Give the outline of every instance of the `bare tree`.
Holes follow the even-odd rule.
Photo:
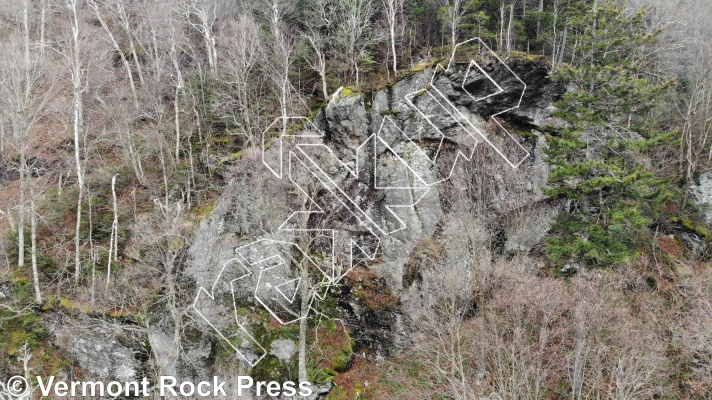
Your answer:
[[[307,42],[308,46],[312,49],[314,54],[304,56],[305,62],[318,74],[321,79],[322,93],[326,102],[329,97],[329,90],[326,78],[327,70],[327,53],[330,47],[328,37],[334,27],[331,20],[333,17],[327,7],[331,5],[330,0],[317,0],[315,8],[311,11],[305,32],[301,33]]]
[[[362,58],[367,55],[367,48],[374,42],[377,37],[373,29],[372,18],[375,12],[374,6],[372,0],[344,0],[339,2],[336,10],[334,19],[338,30],[335,37],[338,50],[344,57],[349,67],[348,72],[354,76],[356,86],[360,85],[359,63]]]
[[[185,22],[203,36],[203,38],[208,64],[211,70],[215,69],[217,62],[217,54],[216,39],[213,33],[218,16],[219,11],[219,4],[217,0],[181,0],[180,5],[180,11],[184,18]]]
[[[434,344],[426,349],[418,347],[418,350],[439,381],[447,387],[450,394],[457,399],[467,399],[474,384],[472,370],[472,353],[466,350],[470,345],[466,327],[467,323],[467,317],[472,311],[473,302],[471,296],[474,291],[474,279],[470,279],[465,264],[461,262],[454,265],[444,275],[434,271],[433,276],[428,277],[427,284],[420,289],[427,293],[432,293],[439,297],[437,303],[424,309],[413,323],[417,328],[417,340]]]
[[[260,62],[263,58],[264,45],[259,25],[249,14],[240,14],[235,22],[229,21],[224,28],[224,39],[226,46],[223,64],[221,71],[228,84],[234,86],[238,112],[233,115],[249,147],[254,145],[255,130],[258,129],[258,115],[253,115],[255,111],[254,103],[258,96],[254,91],[261,81]]]
[[[538,38],[541,32],[541,18],[543,14],[544,10],[544,0],[539,0],[538,10],[536,10],[540,13],[537,15],[537,26],[536,35]]]
[[[163,291],[163,295],[156,297],[143,291],[138,294],[137,298],[127,298],[129,301],[145,302],[141,307],[145,309],[148,305],[165,307],[172,331],[170,335],[171,345],[169,354],[154,354],[154,358],[158,363],[157,368],[159,373],[163,373],[181,357],[181,343],[185,326],[184,321],[188,311],[188,305],[184,303],[178,286],[181,274],[181,266],[184,265],[190,229],[190,224],[185,215],[185,206],[180,202],[164,204],[156,198],[154,202],[155,208],[154,213],[140,216],[133,228],[137,245],[131,249],[131,254],[139,263],[136,274],[139,279],[157,278]],[[141,288],[130,282],[115,282],[117,291],[124,287],[130,291],[140,292]],[[152,318],[146,315],[144,328],[149,332],[153,331]],[[117,292],[113,296],[126,299],[128,293]]]
[[[299,326],[298,355],[298,380],[303,381],[308,381],[307,366],[307,342],[308,324],[313,301],[333,283],[323,278],[314,267],[318,267],[309,260],[292,258],[292,263],[297,266],[302,284],[300,285]],[[309,198],[313,198],[317,191],[321,189],[321,185],[315,183],[305,170],[293,177],[297,180],[301,180],[302,188],[308,190],[309,196],[302,196],[302,209],[304,211],[300,229],[314,229],[314,225],[309,223],[309,213],[313,211],[310,207],[315,203]],[[297,236],[298,245],[305,254],[312,254],[316,250],[319,240],[323,239],[323,233],[317,230],[305,232]],[[324,220],[328,220],[330,216],[325,216]],[[315,272],[318,279],[314,278]]]
[[[445,5],[446,11],[445,16],[445,20],[450,32],[451,58],[449,59],[453,60],[455,56],[455,47],[458,42],[459,31],[462,17],[464,12],[462,0],[445,0]]]
[[[290,71],[295,58],[295,52],[297,35],[294,28],[288,25],[285,20],[288,15],[293,12],[291,2],[284,0],[268,0],[266,4],[267,8],[267,18],[270,28],[272,43],[270,50],[270,56],[267,62],[271,71],[269,75],[279,94],[279,103],[282,120],[282,135],[286,134],[286,132],[293,89],[290,79]]]
[[[558,21],[560,17],[561,11],[561,0],[554,0],[552,6],[552,22],[551,26],[552,30],[552,36],[550,45],[552,54],[551,56],[552,64],[552,71],[555,71],[557,68],[557,62],[559,58],[559,52],[564,50],[558,44],[558,34],[557,27]]]
[[[176,39],[172,33],[174,29],[171,24],[174,19],[174,11],[170,9],[161,8],[160,0],[144,0],[138,4],[138,9],[137,13],[143,16],[143,21],[137,28],[132,31],[137,35],[137,40],[144,44],[147,50],[144,54],[144,68],[152,81],[154,87],[159,86],[163,82],[164,70],[170,70],[167,54],[167,50],[170,46],[171,39]],[[166,30],[166,27],[171,28]],[[147,91],[152,90],[147,88]]]
[[[7,386],[4,381],[0,383],[0,400],[9,400],[13,399],[20,400],[31,400],[35,391],[36,392],[37,387],[31,384],[32,380],[31,372],[35,369],[30,366],[30,361],[32,358],[28,341],[25,341],[24,345],[17,350],[17,360],[22,362],[22,376],[27,384],[28,385],[27,392],[17,396],[17,387],[14,387],[9,384]]]
[[[131,58],[136,68],[140,84],[144,85],[145,82],[144,77],[141,59],[137,45],[136,36],[136,30],[132,24],[129,15],[126,10],[126,7],[123,0],[116,0],[115,9],[116,7],[116,14],[120,23],[126,34],[129,44],[129,48],[131,52]]]
[[[675,105],[682,124],[679,154],[680,166],[685,170],[680,172],[689,184],[693,184],[693,175],[699,168],[710,165],[712,161],[712,73],[708,67],[712,61],[712,47],[707,42],[695,44],[698,50],[696,58],[689,71],[690,81],[689,94]]]
[[[106,282],[107,289],[109,288],[111,276],[111,269],[112,259],[115,261],[117,257],[118,247],[118,209],[116,191],[116,179],[118,175],[114,175],[111,181],[111,185],[113,204],[113,220],[111,228],[109,253],[108,257],[107,270],[107,284]]]
[[[184,84],[184,81],[179,63],[178,48],[175,42],[171,43],[170,57],[175,73],[173,87],[174,85],[173,108],[174,129],[175,133],[175,161],[179,162],[180,158],[181,142],[180,113],[180,104],[181,96]]]
[[[30,39],[30,1],[24,0],[20,22],[22,33],[22,40],[17,41],[11,40],[5,41],[0,49],[5,61],[0,69],[0,90],[3,95],[1,102],[11,111],[10,118],[13,135],[17,143],[16,148],[19,154],[18,172],[20,177],[18,235],[18,268],[23,269],[25,265],[25,233],[28,187],[32,172],[29,168],[28,151],[31,130],[44,115],[46,105],[53,91],[52,83],[46,81],[43,59]],[[36,221],[34,197],[30,193],[32,271],[35,294],[35,299],[39,304],[42,300],[39,284],[39,276],[36,259]],[[24,54],[20,60],[13,59],[13,54]]]
[[[126,71],[126,75],[129,81],[135,108],[136,108],[137,112],[140,108],[137,91],[132,72],[131,67],[124,52],[114,36],[114,35],[103,17],[103,13],[99,5],[96,0],[89,0],[88,2],[94,10],[94,12],[102,27],[106,33],[109,40],[112,45],[114,52],[118,54]],[[129,30],[125,25],[124,28],[131,38],[130,28]],[[123,10],[123,6],[120,2],[119,9]],[[137,58],[136,54],[134,53],[133,58]]]
[[[66,0],[65,5],[70,13],[71,25],[71,41],[68,49],[69,53],[65,55],[65,59],[70,69],[73,92],[73,116],[72,121],[74,137],[74,155],[78,189],[75,234],[75,282],[79,283],[81,271],[80,242],[82,211],[82,205],[85,187],[82,151],[82,138],[84,134],[84,103],[83,96],[86,89],[84,76],[85,72],[81,51],[82,49],[79,12],[80,4],[79,0]]]
[[[402,26],[402,17],[403,19],[402,11],[404,0],[382,0],[384,12],[388,27],[389,37],[393,64],[392,65],[394,76],[397,74],[397,63],[396,42],[401,31],[399,28]]]
[[[326,68],[327,64],[326,59],[326,42],[324,37],[319,33],[317,29],[310,29],[310,32],[304,34],[304,36],[314,52],[314,57],[305,57],[306,61],[312,69],[318,73],[321,79],[322,93],[326,102],[329,99],[328,86],[326,79]]]
[[[35,294],[35,301],[38,305],[42,303],[42,297],[40,288],[38,267],[37,262],[37,212],[35,200],[35,192],[31,184],[30,186],[30,207],[31,229],[31,260],[32,266],[33,286]]]
[[[506,45],[507,55],[510,55],[511,53],[513,43],[512,32],[512,28],[514,13],[514,8],[517,0],[513,0],[510,2],[509,13],[509,20],[507,28]]]

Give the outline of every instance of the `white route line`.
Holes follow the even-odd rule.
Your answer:
[[[258,342],[255,339],[245,327],[241,324],[236,312],[237,305],[234,293],[234,282],[250,276],[252,273],[242,262],[239,258],[235,258],[226,261],[212,286],[210,293],[203,287],[198,288],[198,293],[193,303],[193,308],[204,320],[208,325],[212,327],[221,338],[246,362],[253,368],[267,353],[264,347]],[[215,302],[215,288],[218,284],[223,273],[224,273],[226,266],[237,263],[246,270],[246,273],[230,281],[233,304],[233,311],[238,326],[241,331],[245,335],[259,348],[258,356],[257,360],[253,360],[243,353],[240,348],[236,347],[213,323],[209,318],[205,316],[197,306],[202,296],[207,296],[211,302]]]
[[[241,358],[253,367],[267,355],[267,351],[240,322],[237,313],[236,287],[235,283],[251,276],[256,266],[260,269],[254,292],[255,299],[283,326],[308,317],[286,307],[279,298],[284,299],[290,306],[295,304],[300,285],[307,284],[300,276],[277,284],[269,281],[269,274],[278,267],[290,268],[280,254],[254,257],[260,246],[280,245],[301,252],[303,262],[307,262],[320,271],[324,279],[317,286],[324,284],[324,293],[310,289],[309,310],[320,314],[313,306],[315,298],[323,300],[326,294],[326,286],[338,284],[354,267],[354,250],[358,249],[368,260],[375,260],[381,239],[408,227],[397,213],[398,209],[414,207],[424,198],[432,186],[450,178],[460,158],[471,161],[480,138],[496,151],[515,170],[530,154],[494,117],[517,108],[521,105],[527,85],[478,37],[456,44],[447,69],[438,63],[428,86],[404,96],[407,104],[419,113],[440,135],[438,146],[432,158],[388,116],[384,117],[377,134],[371,134],[356,150],[356,161],[353,169],[338,158],[332,149],[323,143],[317,143],[326,136],[307,117],[278,117],[262,132],[262,162],[279,179],[283,178],[284,150],[283,139],[302,139],[308,143],[296,143],[296,152],[289,151],[288,179],[304,194],[315,209],[311,211],[294,211],[276,230],[288,232],[322,232],[331,242],[331,271],[327,272],[295,243],[269,239],[260,239],[236,249],[237,257],[226,261],[208,293],[204,287],[199,287],[193,308]],[[525,154],[518,162],[512,160],[461,112],[436,86],[437,77],[453,65],[457,48],[476,40],[494,57],[524,86],[517,104],[490,117]],[[316,157],[317,151],[325,151],[333,165],[344,170],[346,175],[339,178],[357,180],[363,169],[368,167],[370,159],[375,189],[389,191],[407,190],[411,196],[408,204],[386,204],[385,209],[397,222],[396,230],[380,224],[325,171]],[[294,174],[297,167],[301,168],[336,200],[364,230],[365,236],[349,237],[345,252],[348,265],[337,265],[337,228],[302,228],[299,223],[308,220],[311,214],[325,214],[318,199],[312,198]],[[416,104],[416,99],[426,93],[466,135],[465,140],[468,151],[458,150],[448,174],[445,178],[430,182],[415,167],[417,161],[424,161],[431,168],[435,167],[446,136],[424,110]],[[237,264],[245,270],[244,274],[230,281],[232,299],[237,324],[243,335],[243,340],[252,341],[247,346],[239,347],[232,344],[198,306],[201,301],[215,302],[215,291],[227,267]],[[475,103],[503,93],[504,89],[472,58],[464,75],[461,88]],[[382,182],[378,162],[379,146],[392,154],[400,165],[406,168],[398,178],[404,178],[407,184]],[[465,88],[474,66],[498,89],[493,93],[477,99]],[[385,130],[394,128],[408,146],[407,154],[394,148],[385,138]],[[303,125],[296,131],[284,129],[274,141],[268,134],[276,129],[282,130],[295,122]],[[282,318],[269,300],[270,295],[278,297],[271,298],[290,315],[291,319]],[[278,146],[276,163],[265,156],[270,146]],[[253,358],[243,352],[244,347],[256,353]],[[282,278],[277,272],[271,278]]]
[[[490,141],[487,134],[483,132],[470,121],[436,86],[436,79],[442,71],[448,71],[453,65],[455,60],[451,59],[446,70],[441,64],[437,64],[430,82],[426,87],[405,95],[406,102],[420,114],[438,133],[441,137],[440,144],[432,161],[434,164],[440,151],[445,135],[432,120],[430,116],[416,104],[414,100],[426,93],[459,125],[468,132],[473,139],[477,140],[477,137],[473,135],[473,131],[492,148],[513,168],[517,168],[531,155],[519,142],[495,117],[512,110],[520,107],[527,86],[519,76],[515,73],[480,38],[476,37],[457,44],[452,54],[455,54],[458,47],[476,41],[486,49],[488,53],[499,61],[515,79],[523,85],[522,91],[516,105],[491,115],[490,119],[496,123],[525,155],[518,160],[512,160],[495,144]],[[504,92],[504,89],[472,58],[468,65],[461,87],[463,91],[476,103]],[[481,98],[476,98],[464,88],[473,66],[477,68],[497,89],[497,91]],[[453,168],[447,177],[431,184],[438,183],[450,178],[460,155],[469,162],[474,152],[474,145],[469,156],[458,151],[456,158],[453,162]],[[431,93],[432,89],[438,97]],[[470,129],[464,126],[464,121]],[[452,109],[458,116],[453,115]],[[447,108],[443,103],[447,104]]]
[[[282,179],[283,171],[283,140],[289,138],[301,138],[322,139],[324,135],[313,123],[312,121],[305,117],[297,116],[299,117],[278,117],[262,132],[262,157],[263,163],[278,179]],[[278,156],[279,167],[275,169],[265,158],[266,152],[271,139],[266,136],[270,130],[283,120],[282,119],[300,121],[310,129],[301,129],[297,134],[281,134],[276,141],[276,144],[279,148]]]
[[[278,292],[280,294],[290,303],[293,303],[295,299],[297,292],[298,289],[302,279],[303,278],[299,277],[294,279],[275,286],[275,288]],[[290,296],[283,291],[280,287],[289,284],[294,283],[292,282],[296,282],[296,284],[293,292]]]
[[[353,202],[348,195],[342,191],[301,147],[296,145],[300,151],[321,174],[321,176],[312,169],[294,152],[289,153],[289,179],[309,200],[317,210],[311,211],[294,211],[278,229],[283,231],[306,232],[327,232],[331,240],[332,262],[332,276],[326,276],[332,284],[336,284],[349,272],[354,268],[353,261],[354,248],[358,249],[365,256],[371,260],[375,259],[380,240],[370,227],[376,225],[369,219],[371,226],[360,217],[367,216],[360,208],[356,207],[361,215],[357,214],[342,197],[338,196],[337,192]],[[290,221],[298,221],[294,224],[299,227],[299,217],[312,214],[321,214],[325,212],[317,199],[311,197],[295,178],[292,173],[295,162],[300,165],[314,178],[318,180],[322,187],[329,191],[330,195],[334,197],[368,232],[377,243],[372,249],[368,249],[366,245],[362,245],[356,240],[352,238],[348,242],[349,251],[347,255],[350,260],[349,267],[339,269],[335,252],[336,247],[336,229],[322,228],[291,228],[287,226]],[[323,145],[313,145],[322,146],[331,152],[329,148]],[[338,160],[332,151],[331,155]],[[300,218],[306,221],[307,218]]]
[[[392,216],[398,220],[402,226],[398,229],[394,231],[387,231],[385,227],[375,222],[367,212],[362,209],[358,202],[349,196],[342,187],[335,183],[327,173],[320,166],[307,149],[316,148],[326,149],[335,162],[346,168],[346,164],[343,164],[328,146],[322,144],[297,145],[297,147],[305,158],[309,160],[313,169],[306,167],[312,171],[317,171],[321,174],[313,174],[331,194],[339,200],[343,206],[350,210],[353,215],[361,222],[373,228],[382,235],[386,236],[400,230],[405,228],[405,223],[393,212],[393,208],[402,207],[410,207],[414,205],[426,194],[428,190],[427,186],[417,174],[408,165],[404,160],[393,151],[393,153],[397,158],[405,166],[422,182],[423,186],[405,187],[375,187],[376,189],[391,190],[401,190],[405,189],[412,190],[424,189],[424,193],[419,196],[413,204],[395,205],[386,206]],[[364,145],[373,140],[376,136],[372,135],[358,149],[360,150]],[[392,151],[385,141],[378,137],[378,140],[386,146]],[[359,176],[354,173],[354,177]]]
[[[273,256],[262,261],[267,262],[272,258],[276,258],[280,261],[266,268],[261,268],[257,283],[255,287],[254,297],[280,324],[285,325],[296,322],[307,317],[308,314],[300,315],[298,310],[296,311],[288,309],[278,302],[287,312],[293,318],[287,321],[279,315],[277,311],[268,302],[269,298],[265,298],[273,290],[285,298],[290,305],[294,305],[301,278],[293,279],[274,286],[268,282],[264,282],[263,279],[268,272],[278,267],[289,265],[279,256]],[[291,299],[280,290],[279,287],[296,281],[297,283]],[[310,309],[315,297],[323,301],[324,297],[317,292],[314,292],[314,296],[310,296],[310,302],[308,307]],[[308,262],[313,264],[312,260],[302,252],[305,258],[302,262]],[[279,242],[275,241],[275,243],[279,243],[288,244],[285,242]],[[298,249],[295,243],[291,245]]]
[[[427,185],[434,185],[450,179],[460,158],[464,158],[467,161],[471,161],[476,147],[478,143],[477,137],[472,134],[462,122],[465,123],[482,136],[478,129],[473,125],[471,121],[462,115],[458,109],[448,100],[442,94],[432,83],[429,89],[424,89],[408,94],[404,97],[407,103],[417,111],[440,135],[440,142],[433,158],[427,157],[432,167],[434,167],[441,150],[446,135],[437,126],[424,111],[419,108],[413,100],[416,97],[422,96],[426,92],[450,117],[450,118],[462,128],[474,142],[466,155],[460,150],[458,150],[454,159],[448,175],[441,179],[430,182]],[[441,103],[440,99],[445,101],[460,117],[459,119],[447,108]],[[436,98],[430,91],[430,89],[435,90],[441,99]],[[433,77],[433,82],[437,73],[437,67]],[[409,140],[414,143],[410,138]]]
[[[236,312],[237,308],[236,289],[235,283],[251,276],[253,272],[245,265],[259,266],[260,272],[254,292],[255,299],[279,322],[284,325],[296,322],[308,316],[302,315],[287,321],[280,317],[277,311],[272,308],[262,296],[272,288],[286,299],[289,304],[294,304],[301,280],[301,278],[293,279],[274,286],[262,280],[267,272],[277,267],[287,265],[281,255],[275,255],[251,260],[245,253],[256,246],[266,244],[279,244],[299,250],[304,258],[302,262],[308,262],[316,266],[313,260],[307,255],[294,243],[269,239],[260,239],[255,242],[236,248],[237,257],[229,260],[224,263],[209,292],[204,287],[200,287],[192,307],[216,332],[243,360],[253,367],[268,354],[266,349],[251,335],[249,331],[240,321]],[[238,327],[247,340],[259,349],[253,349],[249,346],[243,346],[256,352],[256,359],[243,352],[242,347],[235,346],[227,337],[202,311],[205,307],[200,307],[199,303],[205,302],[207,297],[210,303],[215,303],[215,288],[220,282],[227,267],[236,264],[244,269],[245,273],[230,281],[233,310]],[[296,281],[297,283],[291,299],[282,291],[280,287]],[[314,291],[308,308],[312,309],[312,304],[315,297],[323,301],[325,294]],[[330,279],[318,268],[326,278]],[[262,264],[270,266],[261,267]]]

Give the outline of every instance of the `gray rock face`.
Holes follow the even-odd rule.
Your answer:
[[[511,256],[521,254],[527,254],[533,247],[539,243],[544,236],[550,229],[552,220],[558,214],[558,209],[547,203],[536,203],[530,207],[513,211],[513,217],[505,227],[506,242],[504,248],[506,254]]]
[[[697,256],[704,256],[707,250],[707,246],[705,242],[697,235],[692,233],[686,232],[681,232],[680,237],[690,251]]]
[[[353,263],[359,267],[339,282],[330,295],[339,317],[350,330],[358,351],[367,351],[378,359],[409,346],[410,322],[423,308],[436,302],[443,277],[461,277],[472,273],[474,263],[501,255],[510,257],[530,252],[547,232],[559,206],[542,195],[550,169],[544,159],[545,138],[538,130],[544,125],[560,123],[549,115],[565,87],[548,79],[545,65],[514,59],[508,66],[528,84],[521,99],[521,84],[500,66],[484,66],[504,89],[497,96],[489,97],[494,87],[481,76],[466,79],[463,64],[444,74],[429,67],[365,98],[362,94],[336,95],[312,122],[323,132],[324,138],[310,141],[326,148],[312,148],[308,155],[322,168],[321,175],[290,179],[285,171],[293,160],[284,158],[285,174],[280,180],[262,164],[261,150],[245,149],[242,159],[226,174],[230,181],[209,215],[200,225],[188,251],[188,261],[177,284],[185,301],[178,308],[185,321],[178,344],[170,311],[157,307],[151,311],[149,330],[140,338],[83,317],[63,316],[49,324],[56,343],[72,355],[89,376],[122,381],[138,380],[147,368],[141,360],[149,348],[161,373],[188,380],[256,372],[251,366],[260,358],[271,363],[261,373],[280,373],[280,366],[294,365],[298,349],[292,332],[282,333],[282,327],[302,314],[300,299],[309,280],[345,272],[324,266],[345,264],[343,253],[354,238],[377,237],[378,249],[373,260],[359,254]],[[332,254],[324,243],[316,243],[306,255],[293,248],[302,238],[298,232],[283,229],[295,211],[320,209],[324,214],[305,216],[307,225],[331,218],[337,250]],[[705,212],[705,221],[712,226],[712,221],[712,176],[704,173],[690,193]],[[297,145],[285,140],[284,147],[271,146],[264,158],[278,164],[281,155],[300,152]],[[296,264],[308,256],[321,261],[304,276]],[[331,389],[332,382],[315,385],[311,399],[323,398]],[[200,160],[209,169],[221,168],[217,155]],[[330,193],[319,179],[329,178],[343,193]],[[502,158],[521,158],[525,150],[529,156],[515,169]],[[10,296],[9,288],[0,286],[0,299]],[[514,133],[508,140],[496,122]],[[419,91],[436,89],[442,99]],[[13,180],[17,177],[3,174],[0,164],[0,180]],[[521,103],[493,120],[491,116],[515,105]],[[264,327],[269,318],[278,329]],[[702,246],[696,237],[689,237],[694,246]],[[215,361],[227,353],[229,362]],[[482,136],[471,136],[473,126]],[[455,284],[451,290],[468,290]],[[196,299],[192,293],[204,289]]]
[[[297,351],[294,341],[286,337],[259,338],[259,346],[249,340],[260,328],[252,323],[249,315],[270,313],[281,321],[299,313],[300,285],[298,269],[277,261],[265,265],[244,266],[234,260],[300,259],[292,245],[277,245],[273,242],[299,243],[299,232],[283,230],[297,211],[319,207],[337,230],[335,255],[319,243],[310,250],[310,255],[319,254],[325,266],[339,257],[349,238],[378,237],[378,250],[373,261],[359,256],[359,278],[341,280],[332,292],[339,315],[357,340],[357,349],[367,347],[378,357],[390,354],[408,345],[408,322],[423,306],[434,303],[438,294],[429,289],[449,273],[467,273],[475,258],[490,259],[496,255],[526,254],[539,242],[559,209],[541,194],[550,170],[543,157],[544,137],[535,129],[556,121],[549,116],[552,101],[563,93],[564,87],[548,79],[545,66],[517,60],[510,66],[528,85],[519,108],[508,111],[493,122],[489,116],[518,104],[522,85],[495,66],[489,72],[504,88],[498,96],[486,98],[493,88],[480,78],[464,81],[462,69],[434,75],[432,67],[401,80],[366,100],[361,94],[337,94],[313,121],[324,134],[323,145],[302,149],[285,139],[282,155],[291,152],[302,158],[289,159],[292,169],[312,161],[320,166],[319,176],[278,179],[262,165],[259,157],[246,156],[234,170],[222,197],[198,231],[189,251],[190,261],[184,273],[208,293],[195,303],[202,315],[197,319],[207,333],[192,346],[196,357],[207,361],[206,334],[216,348],[214,331],[200,317],[205,317],[216,329],[234,332],[228,339],[244,357],[240,368],[247,368],[246,361],[265,355],[286,364],[292,362]],[[150,341],[158,353],[168,354],[172,344],[168,332],[152,332]],[[414,109],[405,97],[429,87],[430,81],[451,106],[442,107],[442,101],[426,93],[413,97]],[[279,146],[272,146],[265,156],[272,163],[279,163]],[[502,157],[514,159],[529,156],[514,169]],[[472,125],[493,144],[470,135]],[[509,139],[495,123],[504,124],[514,135]],[[303,220],[309,223],[322,222],[318,214]],[[386,302],[376,305],[366,292]],[[341,191],[325,186],[324,180]]]
[[[280,361],[285,362],[289,362],[294,355],[296,354],[297,350],[297,346],[295,342],[291,340],[285,339],[279,339],[272,341],[270,354],[275,355]]]
[[[351,95],[344,97],[338,97],[336,100],[329,103],[324,111],[323,117],[326,119],[327,123],[322,125],[326,134],[327,140],[331,141],[336,144],[330,148],[335,151],[341,161],[350,166],[354,166],[356,162],[356,149],[365,141],[368,136],[369,128],[369,120],[365,109],[363,96],[357,95]]]
[[[86,318],[70,321],[65,316],[50,325],[50,331],[56,338],[55,342],[58,346],[67,351],[77,360],[80,366],[92,376],[102,379],[109,379],[121,381],[131,381],[137,379],[142,367],[137,357],[138,352],[125,343],[133,339],[125,336],[123,332],[93,323]]]
[[[712,227],[712,172],[707,172],[700,175],[698,184],[691,186],[690,191],[691,196],[702,213],[704,222],[710,227]]]

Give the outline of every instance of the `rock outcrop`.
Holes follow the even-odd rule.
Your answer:
[[[548,166],[543,159],[544,136],[536,129],[553,121],[549,114],[553,102],[565,88],[547,78],[546,66],[530,61],[515,60],[508,65],[528,84],[522,98],[520,83],[501,67],[493,66],[489,73],[503,89],[498,96],[487,97],[493,90],[491,83],[464,77],[465,66],[459,66],[452,72],[438,74],[433,66],[417,72],[374,94],[371,100],[358,93],[338,92],[313,122],[324,134],[323,142],[333,154],[315,154],[313,158],[322,164],[324,174],[334,180],[373,223],[392,233],[381,235],[376,259],[366,260],[329,295],[335,300],[332,311],[344,321],[355,339],[355,349],[382,358],[409,345],[409,320],[421,307],[435,300],[434,295],[424,291],[429,281],[447,272],[453,263],[465,263],[463,249],[478,247],[481,256],[529,254],[545,233],[559,206],[548,201],[541,191],[548,178]],[[243,246],[250,246],[256,260],[267,257],[268,248],[250,245],[260,239],[296,242],[295,234],[278,229],[291,213],[305,203],[294,202],[296,189],[287,180],[274,178],[257,159],[245,159],[236,167],[222,199],[202,224],[190,250],[191,262],[185,271],[201,287],[212,287],[215,301],[205,311],[217,330],[232,330],[239,339],[236,345],[249,361],[265,355],[260,363],[291,365],[296,361],[292,338],[272,333],[256,320],[239,313],[258,315],[271,306],[255,299],[255,289],[264,273],[259,267],[247,272],[242,265],[230,273],[224,268]],[[518,157],[502,146],[500,155],[483,140],[473,140],[433,99],[424,95],[412,100],[417,109],[405,97],[429,88],[431,83],[462,115],[494,142],[502,132],[488,117],[516,105],[521,97],[521,106],[498,116],[496,121],[512,133],[517,145],[529,155],[516,169],[503,160],[502,156]],[[354,236],[367,233],[365,228],[343,217],[338,225]],[[296,271],[287,268],[277,272],[276,281],[289,282],[299,278]],[[284,148],[273,146],[265,157],[276,160],[277,152],[299,151],[285,141]],[[374,153],[373,166],[363,160],[366,144]],[[430,188],[421,198],[417,180],[425,181]],[[240,328],[234,323],[232,296],[234,292]],[[283,259],[289,259],[289,249],[272,250]],[[457,159],[458,151],[471,153],[473,160]],[[416,204],[393,212],[391,205]],[[358,177],[349,177],[348,170],[360,170]],[[399,185],[413,190],[385,190]],[[263,348],[248,340],[248,332]],[[245,272],[251,277],[235,281]],[[339,207],[328,210],[339,216]],[[320,206],[336,204],[330,199]]]
[[[420,310],[438,300],[437,286],[444,276],[467,272],[468,265],[498,256],[513,257],[534,251],[560,207],[542,194],[550,170],[542,155],[547,142],[538,128],[556,121],[551,118],[552,103],[565,91],[561,85],[548,79],[546,65],[514,58],[508,68],[494,63],[483,66],[491,79],[466,74],[467,65],[458,65],[446,73],[430,66],[368,96],[341,89],[312,121],[300,128],[313,134],[308,147],[297,147],[298,139],[269,146],[264,159],[285,164],[281,179],[263,165],[260,152],[248,149],[227,174],[229,183],[209,215],[201,222],[191,245],[179,289],[184,293],[198,293],[191,323],[185,325],[176,339],[171,312],[158,307],[150,317],[145,340],[163,373],[186,379],[249,374],[256,379],[294,380],[299,350],[299,319],[313,309],[339,319],[345,328],[328,328],[345,336],[325,370],[345,371],[354,352],[377,358],[393,355],[410,345],[411,323]],[[133,380],[141,367],[133,350],[100,332],[67,348],[92,375]],[[305,244],[290,224],[302,216],[305,223],[335,228],[333,253],[328,241]],[[345,250],[354,244],[378,250],[369,258],[360,253],[351,260]],[[77,332],[59,327],[53,330],[59,341]],[[320,290],[320,273],[339,284]],[[314,303],[301,304],[308,287],[315,288]],[[321,215],[298,214],[306,208],[322,210]],[[330,384],[317,387],[316,393],[327,393]],[[522,95],[523,84],[510,72],[514,71],[528,86]],[[311,258],[324,265],[303,265]],[[302,177],[288,175],[302,167]],[[180,355],[175,355],[176,340],[180,341]],[[347,265],[355,268],[346,275]]]
[[[697,184],[692,185],[690,189],[690,194],[700,210],[704,221],[708,227],[712,227],[712,172],[706,172],[699,176]]]
[[[84,371],[91,377],[103,379],[111,379],[119,381],[130,381],[137,380],[145,372],[142,363],[148,357],[145,351],[138,350],[140,342],[135,335],[118,332],[115,327],[98,325],[95,321],[91,321],[87,318],[72,319],[66,316],[57,315],[49,327],[50,332],[55,336],[58,347],[66,351],[73,356]]]

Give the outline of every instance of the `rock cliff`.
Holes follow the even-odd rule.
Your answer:
[[[355,352],[377,359],[394,355],[411,346],[412,321],[424,307],[437,301],[443,278],[471,273],[472,264],[535,253],[560,205],[541,194],[549,173],[542,151],[547,142],[538,128],[556,121],[551,118],[552,103],[566,90],[561,84],[549,80],[545,64],[515,58],[505,65],[492,60],[475,74],[467,64],[456,65],[446,72],[438,66],[425,67],[368,96],[341,88],[314,118],[291,125],[281,141],[275,137],[265,142],[264,163],[261,149],[247,149],[226,174],[229,182],[192,239],[183,276],[178,283],[182,304],[178,304],[184,322],[177,330],[173,311],[160,305],[147,317],[148,337],[122,342],[113,340],[107,331],[96,331],[96,337],[65,347],[90,374],[129,380],[140,375],[148,354],[154,357],[161,373],[191,379],[248,374],[257,379],[297,380],[300,321],[308,315],[307,329],[329,327],[323,332],[336,347],[322,373],[346,371]],[[302,221],[312,234],[310,243],[295,225]],[[73,329],[56,327],[57,338],[75,335]],[[319,386],[313,398],[330,389],[328,383]],[[90,363],[85,355],[92,353],[99,362]],[[332,236],[317,234],[329,228]]]
[[[371,97],[341,89],[312,121],[313,126],[300,129],[321,132],[319,139],[309,138],[311,146],[322,145],[322,153],[309,146],[314,161],[369,222],[388,234],[375,234],[379,241],[375,258],[354,258],[356,267],[326,293],[329,310],[350,330],[355,351],[383,358],[409,346],[411,316],[439,295],[431,292],[431,282],[453,272],[453,265],[473,263],[473,253],[483,260],[499,256],[513,257],[534,251],[559,206],[547,200],[540,191],[547,181],[548,168],[541,153],[546,140],[536,129],[553,121],[549,115],[551,104],[565,89],[547,78],[546,66],[523,59],[509,62],[510,72],[502,65],[489,65],[489,79],[467,76],[467,65],[459,65],[447,73],[430,66],[374,93]],[[275,284],[298,280],[298,272],[285,266],[268,268],[234,262],[234,258],[262,260],[274,255],[289,259],[290,248],[254,244],[262,239],[298,243],[295,231],[280,229],[290,214],[311,201],[339,220],[336,232],[346,231],[351,237],[370,236],[371,231],[352,216],[341,216],[343,205],[330,190],[315,190],[316,197],[325,196],[324,200],[297,201],[296,189],[285,173],[280,180],[266,169],[258,156],[242,159],[232,171],[224,195],[200,227],[190,250],[190,263],[185,271],[200,287],[211,288],[213,298],[203,297],[195,305],[215,329],[203,325],[215,348],[220,346],[214,332],[229,332],[247,370],[255,360],[261,360],[253,369],[261,371],[269,364],[275,374],[293,367],[297,356],[294,334],[280,334],[259,320],[280,306],[256,297],[270,269]],[[291,132],[292,140],[266,150],[265,158],[286,164],[287,154],[302,151],[295,144],[304,132]],[[517,105],[523,88],[512,71],[528,84],[518,107],[497,116],[494,123],[490,116]],[[491,144],[479,137],[466,134],[473,126],[490,139]],[[207,367],[214,361],[214,353],[198,361]],[[327,249],[316,245],[314,253],[328,253]],[[473,125],[465,126],[456,120],[463,117]],[[157,335],[151,342],[154,347],[162,344]],[[496,96],[487,97],[497,91],[492,80],[502,88]],[[515,169],[509,161],[522,159]],[[232,294],[238,316],[235,324]],[[428,96],[436,90],[441,97]],[[298,162],[290,159],[291,169]]]

